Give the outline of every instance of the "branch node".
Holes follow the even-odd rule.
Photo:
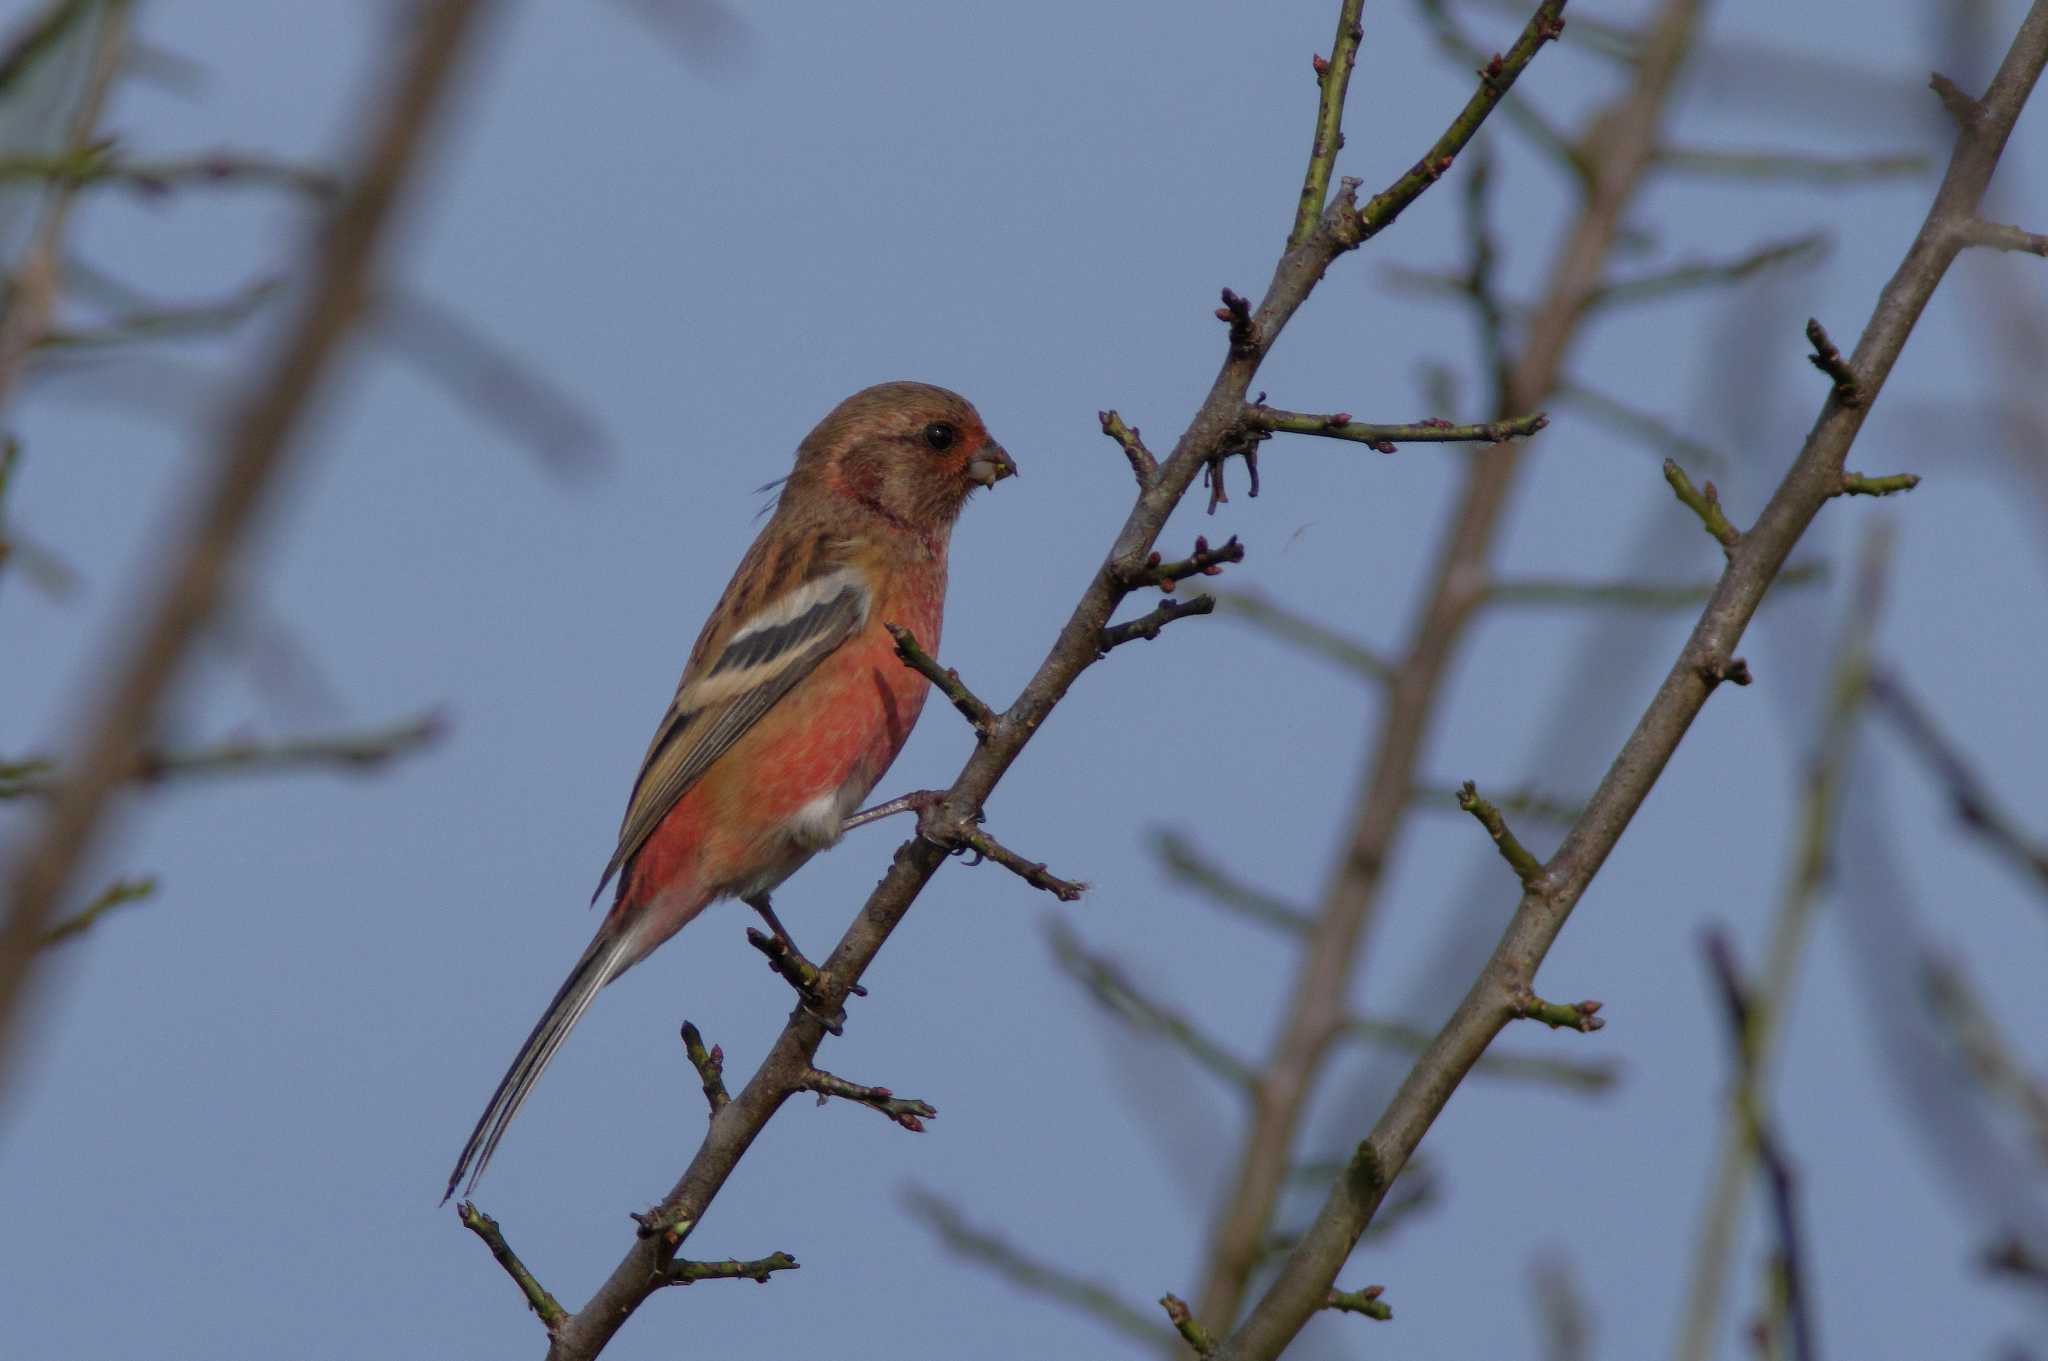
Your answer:
[[[1724,547],[1724,551],[1732,552],[1741,540],[1741,534],[1727,518],[1720,505],[1716,485],[1710,480],[1701,488],[1696,488],[1679,464],[1674,459],[1666,459],[1663,466],[1663,474],[1679,500],[1699,517],[1706,532]]]
[[[1696,667],[1697,673],[1711,690],[1724,681],[1739,686],[1747,686],[1752,683],[1753,677],[1745,658],[1735,657],[1724,662],[1717,658],[1710,658]]]
[[[1525,988],[1511,1001],[1511,1015],[1516,1019],[1536,1020],[1553,1029],[1568,1028],[1584,1033],[1590,1033],[1604,1028],[1605,1019],[1598,1014],[1603,1004],[1592,999],[1573,1004],[1550,1003]]]
[[[1840,352],[1817,319],[1809,319],[1804,332],[1816,351],[1808,356],[1811,363],[1834,382],[1833,397],[1841,406],[1853,409],[1863,407],[1865,400],[1858,377],[1849,362]]]
[[[1495,844],[1501,856],[1511,868],[1526,891],[1541,893],[1548,887],[1542,862],[1517,840],[1496,805],[1479,796],[1475,782],[1468,780],[1463,783],[1457,796],[1459,807],[1474,817],[1485,829]]]
[[[681,1037],[687,1057],[698,1073],[709,1108],[709,1114],[713,1119],[729,1104],[731,1098],[724,1084],[722,1047],[714,1046],[707,1049],[700,1032],[692,1022],[685,1020],[681,1027]]]
[[[1939,72],[1932,72],[1928,84],[1963,134],[1975,134],[1982,126],[1985,110],[1981,102],[1961,89],[1952,79]]]

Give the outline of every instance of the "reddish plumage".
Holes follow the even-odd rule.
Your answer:
[[[838,839],[841,820],[857,807],[899,753],[926,699],[927,681],[900,663],[884,624],[907,626],[928,651],[938,647],[951,527],[970,491],[1016,471],[965,398],[925,384],[892,383],[865,390],[842,403],[803,441],[772,517],[744,558],[694,646],[676,695],[643,762],[606,878],[619,874],[616,896],[596,935],[500,1084],[449,1180],[450,1195],[472,1163],[479,1176],[523,1098],[598,990],[661,944],[712,902],[731,895],[759,900],[818,850]]]

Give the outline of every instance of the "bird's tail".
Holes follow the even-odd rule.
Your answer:
[[[572,1029],[587,1010],[597,993],[632,963],[635,932],[630,929],[616,929],[608,922],[591,942],[524,1043],[471,1134],[452,1173],[443,1198],[444,1205],[468,1172],[471,1191],[487,1166],[506,1129],[533,1086]]]

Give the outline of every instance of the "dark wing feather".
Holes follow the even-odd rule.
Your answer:
[[[632,858],[688,789],[792,688],[859,629],[867,618],[870,595],[857,573],[840,573],[842,585],[785,621],[740,630],[697,676],[686,677],[650,745],[626,811],[618,843],[592,901]]]

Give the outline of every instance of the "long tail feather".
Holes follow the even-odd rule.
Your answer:
[[[464,1194],[474,1190],[506,1129],[533,1086],[572,1029],[587,1010],[597,993],[625,969],[634,933],[629,930],[613,934],[607,929],[600,931],[583,954],[524,1043],[471,1134],[450,1177],[442,1203],[452,1196],[467,1172],[470,1178]]]

